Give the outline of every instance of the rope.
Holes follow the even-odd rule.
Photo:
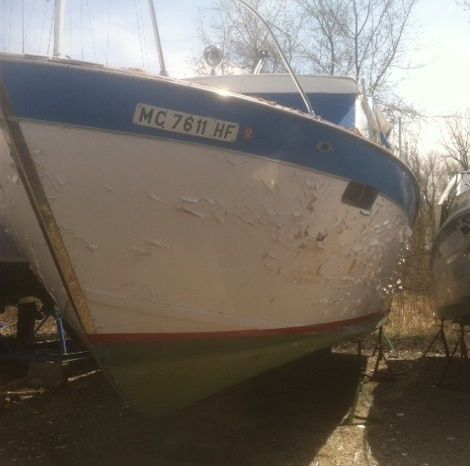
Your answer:
[[[108,0],[108,6],[107,10],[108,14],[107,23],[107,29],[106,48],[106,65],[107,67],[109,63],[109,59],[110,39],[110,27],[111,13],[110,15],[111,7],[111,0]]]
[[[13,8],[13,2],[10,3],[9,22],[9,26],[8,43],[8,47],[7,49],[10,53],[11,49],[11,40],[12,26]]]
[[[85,0],[85,7],[88,13],[89,19],[89,26],[93,52],[95,57],[95,62],[98,62],[98,57],[97,55],[95,41],[93,23],[93,17],[92,17],[90,8],[88,0]]]
[[[49,57],[52,41],[53,32],[54,20],[54,7],[52,6],[51,20],[50,25],[48,43],[47,50],[47,54]]]
[[[138,32],[138,35],[139,43],[143,69],[146,69],[142,41],[142,36],[140,26],[139,16],[138,11],[137,0],[134,0],[134,7],[136,16],[136,20]]]
[[[1,29],[3,33],[2,34],[2,43],[0,47],[0,50],[5,50],[6,46],[6,14],[2,15],[2,20]],[[4,11],[6,10],[6,0],[2,0],[2,6],[1,10]]]
[[[47,5],[44,1],[43,6],[43,12],[41,22],[40,31],[40,35],[38,43],[38,52],[40,55],[41,51],[41,48],[44,35],[45,25],[46,16],[47,12]]]
[[[69,48],[68,50],[69,56],[73,56],[72,39],[72,16],[73,16],[71,11],[66,11],[69,17]]]
[[[27,41],[28,37],[31,27],[32,19],[35,15],[34,14],[36,7],[36,0],[33,0],[33,4],[31,9],[29,11],[28,22],[27,20],[26,26],[25,37],[25,41]],[[23,1],[23,7],[24,5],[24,0]]]
[[[25,51],[25,19],[24,0],[22,0],[22,52],[24,55]]]
[[[148,51],[149,50],[148,43],[148,35],[145,34],[144,21],[144,15],[142,11],[142,9],[141,0],[137,0],[139,9],[139,16],[140,20],[143,45],[144,52],[146,64],[146,70],[149,70],[150,68],[149,56]]]

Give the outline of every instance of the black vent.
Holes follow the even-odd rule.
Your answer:
[[[376,199],[378,192],[376,189],[364,184],[355,181],[351,181],[348,185],[343,194],[341,199],[343,203],[359,208],[367,210],[370,210]]]

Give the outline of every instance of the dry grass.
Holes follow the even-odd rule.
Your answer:
[[[8,306],[2,314],[0,314],[0,336],[7,337],[12,337],[16,335],[17,318],[18,314],[17,308],[13,306]],[[56,327],[54,319],[50,316],[47,321],[41,326],[37,334],[41,337],[48,337],[56,335]],[[36,320],[36,327],[41,322]]]
[[[17,308],[12,306],[8,306],[2,314],[0,314],[0,336],[10,336],[16,334],[17,309]]]
[[[407,290],[396,294],[393,300],[389,319],[388,332],[391,336],[404,337],[421,337],[428,336],[433,330],[436,322],[435,305],[432,295],[413,292]]]

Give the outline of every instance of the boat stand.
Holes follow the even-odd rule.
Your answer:
[[[468,326],[468,322],[454,322],[459,325],[457,341],[450,355],[447,359],[446,364],[442,372],[437,386],[443,388],[453,389],[459,391],[470,392],[470,366],[469,349],[466,340],[466,334],[470,333],[470,329],[466,329]],[[464,372],[467,378],[467,384],[453,384],[445,383],[445,379],[453,362],[456,358],[457,350],[460,350],[460,359],[462,362]]]
[[[440,339],[442,342],[443,347],[445,352],[446,358],[450,358],[450,354],[448,342],[445,334],[444,325],[445,319],[441,318],[440,320],[440,324],[439,329],[426,349],[423,353],[421,357],[423,358],[426,357],[436,342]]]
[[[17,308],[16,331],[8,331],[6,335],[0,334],[0,355],[1,383],[11,380],[8,385],[18,385],[26,381],[30,384],[57,386],[65,381],[65,375],[71,361],[85,360],[89,365],[90,354],[74,336],[71,329],[66,334],[61,314],[48,291],[33,272],[28,262],[4,227],[0,224],[0,316],[10,307]],[[49,338],[39,337],[39,331],[54,318],[55,331]],[[0,323],[0,328],[5,326]]]
[[[350,426],[357,425],[362,425],[371,419],[368,417],[361,416],[357,414],[359,402],[362,395],[366,397],[372,408],[372,401],[368,395],[367,391],[363,390],[364,386],[368,381],[365,375],[366,371],[367,361],[365,364],[361,364],[361,370],[355,392],[352,405],[347,415],[343,420],[342,425],[346,425]],[[358,339],[357,344],[357,356],[361,361],[362,357],[362,341]]]
[[[376,357],[372,374],[366,373],[365,376],[374,381],[381,382],[391,382],[397,380],[396,376],[391,367],[385,354],[385,343],[389,350],[394,350],[393,345],[381,326],[378,330],[377,342],[372,354],[372,357]],[[385,374],[378,369],[382,360],[385,365],[386,370]]]
[[[87,360],[91,358],[89,351],[81,349],[70,350],[69,344],[61,315],[57,308],[53,308],[42,315],[38,312],[36,302],[29,300],[19,302],[17,306],[18,310],[17,331],[15,338],[0,337],[0,342],[4,348],[0,352],[0,361],[10,362],[17,375],[18,370],[22,375],[17,382],[27,382],[31,384],[55,387],[63,384],[66,380],[64,368],[67,364],[78,361]],[[39,331],[51,317],[55,322],[57,337],[55,341],[43,342],[37,342],[37,336]],[[39,323],[35,325],[38,319]]]
[[[353,402],[347,416],[343,420],[342,425],[362,425],[368,422],[379,422],[378,416],[373,405],[373,401],[367,391],[363,389],[366,384],[371,381],[378,382],[389,382],[396,381],[397,379],[390,366],[385,356],[384,345],[384,340],[389,348],[393,350],[393,345],[383,330],[383,326],[381,326],[378,333],[376,345],[373,350],[372,357],[376,357],[372,374],[367,372],[367,367],[363,367],[359,378],[354,397]],[[375,412],[375,416],[359,416],[357,413],[361,395],[366,397],[369,404],[369,412]],[[388,373],[387,377],[379,373],[379,366],[381,361],[384,361]],[[362,356],[362,340],[357,340],[357,354],[360,359]]]

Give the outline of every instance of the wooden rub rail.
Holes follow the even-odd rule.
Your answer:
[[[0,69],[0,126],[3,130],[7,139],[15,165],[37,219],[70,301],[80,323],[87,334],[95,333],[94,324],[86,301],[67,251],[60,231],[47,198],[25,139],[19,122],[16,118],[3,83],[2,75]]]

